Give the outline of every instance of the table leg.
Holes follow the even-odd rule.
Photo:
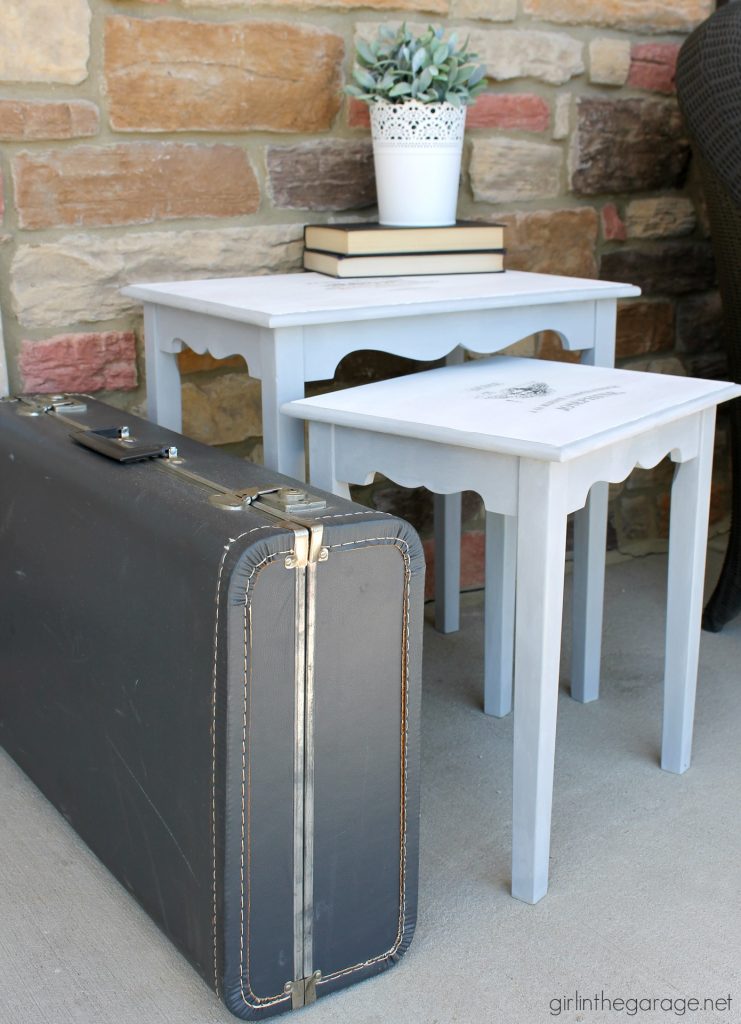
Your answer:
[[[606,542],[609,484],[600,482],[593,485],[584,508],[577,511],[574,518],[573,603],[573,630],[571,695],[576,701],[587,702],[598,699],[599,695],[604,595]]]
[[[576,701],[585,702],[597,700],[599,693],[604,594],[605,566],[609,486],[601,482],[593,485],[585,507],[575,513],[574,522],[572,646],[572,671],[571,694]],[[615,299],[607,299],[596,303],[594,348],[583,351],[581,362],[588,365],[613,366],[615,358],[617,304]]]
[[[158,315],[157,307],[150,303],[144,303],[144,325],[147,401],[147,415],[148,419],[176,432],[182,432],[182,408],[180,375],[177,360],[177,353],[164,351],[161,347],[162,341],[158,328]]]
[[[513,773],[513,815],[512,896],[529,903],[537,903],[547,893],[561,635],[566,525],[565,481],[556,464],[521,459],[518,491]]]
[[[308,427],[309,433],[309,454],[310,480],[312,485],[336,495],[349,499],[350,493],[348,482],[337,480],[334,454],[335,450],[334,441],[334,425],[310,420]]]
[[[502,718],[512,710],[512,691],[514,650],[516,553],[517,538],[515,517],[486,512],[485,596],[484,625],[484,709],[486,714]]]
[[[457,494],[435,495],[434,500],[435,587],[435,630],[444,633],[458,632],[460,625],[461,526],[462,522],[461,495]],[[458,365],[464,362],[464,350],[459,346],[446,357],[446,365]]]
[[[303,420],[283,415],[280,410],[283,404],[304,397],[304,374],[303,333],[300,328],[284,328],[274,330],[264,329],[261,333],[260,359],[261,369],[264,465],[303,482],[306,474],[305,462],[304,425]]]
[[[667,618],[665,660],[663,728],[661,768],[681,775],[690,765],[701,628],[701,618],[708,526],[715,418],[715,407],[699,415],[699,448],[696,458],[677,464],[671,494]]]
[[[462,521],[461,502],[461,494],[434,495],[435,592],[435,630],[444,633],[458,632],[460,626],[461,525]]]

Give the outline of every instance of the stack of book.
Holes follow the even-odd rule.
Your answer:
[[[504,230],[502,225],[460,221],[450,227],[389,227],[375,223],[308,225],[304,233],[304,269],[340,278],[484,273],[503,272]]]

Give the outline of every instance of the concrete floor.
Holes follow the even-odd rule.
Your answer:
[[[693,768],[682,778],[664,773],[657,766],[660,726],[665,558],[654,556],[609,567],[602,700],[584,707],[571,701],[564,684],[559,711],[550,893],[537,907],[526,906],[509,898],[512,720],[487,720],[480,711],[481,594],[465,597],[461,634],[445,637],[426,631],[420,922],[410,951],[396,969],[301,1011],[305,1024],[536,1024],[541,1021],[693,1020],[707,1024],[741,1021],[741,620],[716,635],[703,634]],[[0,1024],[212,1024],[234,1020],[140,910],[6,756],[0,757]],[[559,1001],[577,992],[584,997],[683,999],[732,997],[731,1012],[627,1012],[584,1009],[559,1012]]]

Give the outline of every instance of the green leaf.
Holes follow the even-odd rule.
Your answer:
[[[372,74],[365,70],[366,69],[356,67],[353,71],[353,76],[355,80],[359,85],[368,90],[375,90],[376,86],[376,81]]]
[[[445,96],[445,101],[456,107],[462,106],[460,97],[456,94],[451,92],[447,92]]]
[[[429,67],[423,70],[418,79],[420,88],[425,91],[429,88],[432,82],[432,73]]]
[[[412,69],[415,73],[425,66],[428,60],[428,55],[427,50],[422,46],[414,55],[412,62]]]
[[[435,49],[432,56],[433,62],[437,65],[444,63],[449,56],[450,50],[447,45],[443,44]]]
[[[405,82],[399,82],[388,93],[389,97],[397,97],[411,94],[411,87],[409,83]]]
[[[377,58],[366,41],[359,39],[356,44],[356,49],[359,60],[367,66],[373,66],[376,62]]]
[[[474,68],[472,72],[468,77],[468,86],[470,87],[482,81],[486,74],[486,69],[483,65],[479,65]]]
[[[366,92],[355,85],[350,84],[345,87],[345,93],[353,97],[360,99],[367,99],[368,97]]]

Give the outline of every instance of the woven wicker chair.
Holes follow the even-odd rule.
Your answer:
[[[741,382],[741,0],[735,0],[714,13],[687,38],[680,52],[677,70],[678,98],[698,163],[707,204],[723,309],[723,325],[730,373],[734,382]],[[741,398],[729,404],[732,462],[732,523],[728,549],[719,581],[705,609],[702,627],[715,633],[741,611]]]

